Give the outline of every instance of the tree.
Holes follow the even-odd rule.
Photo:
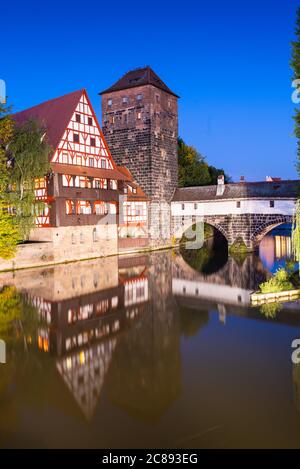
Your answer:
[[[290,63],[293,71],[293,80],[300,80],[300,8],[298,8],[296,15],[296,25],[295,32],[296,40],[292,42],[292,55]],[[296,216],[293,225],[292,236],[293,248],[296,260],[300,263],[300,200],[298,199],[296,206]],[[294,123],[294,133],[297,140],[297,162],[296,164],[299,175],[300,173],[300,110],[295,108]]]
[[[179,187],[195,186],[216,184],[218,175],[223,174],[225,175],[226,182],[230,179],[224,173],[224,171],[208,165],[205,159],[193,146],[188,146],[180,137],[178,140],[178,153],[179,175]]]
[[[35,179],[44,177],[50,171],[49,156],[51,149],[46,139],[46,131],[37,120],[29,120],[22,125],[16,128],[13,136],[9,145],[9,152],[8,157],[12,167],[10,180],[10,184],[12,188],[10,192],[10,203],[14,208],[17,225],[22,239],[26,239],[30,231],[34,226],[36,214],[41,212],[46,204],[35,201]]]
[[[5,108],[0,102],[0,257],[7,259],[14,257],[16,250],[17,244],[20,238],[19,231],[12,213],[10,213],[10,205],[8,188],[10,183],[11,171],[7,163],[7,147],[13,136],[14,130],[14,123],[9,114],[11,110],[10,108]]]
[[[300,8],[298,8],[297,13],[295,33],[296,37],[296,40],[292,42],[292,55],[290,63],[293,71],[293,80],[300,80]],[[294,121],[295,121],[294,129],[294,133],[297,139],[297,169],[300,174],[300,166],[299,168],[300,160],[300,109],[295,109]]]

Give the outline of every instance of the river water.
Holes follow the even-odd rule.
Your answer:
[[[300,338],[300,302],[266,310],[250,307],[250,293],[275,270],[291,258],[290,236],[286,229],[273,233],[262,241],[259,254],[227,259],[226,250],[215,249],[214,255],[173,251],[109,258],[0,274],[0,312],[5,319],[0,324],[0,336],[6,343],[6,363],[0,365],[0,447],[137,448],[187,448],[300,447],[300,365],[294,365],[291,359],[293,339]]]

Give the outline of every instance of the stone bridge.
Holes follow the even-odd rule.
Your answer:
[[[222,233],[226,239],[229,247],[239,240],[243,240],[248,250],[253,251],[257,249],[262,238],[270,231],[281,224],[292,223],[296,200],[299,193],[300,181],[281,181],[247,182],[224,184],[223,178],[219,178],[217,186],[202,186],[176,189],[171,203],[172,225],[172,233],[179,239],[185,231],[196,223],[203,222],[212,226]]]

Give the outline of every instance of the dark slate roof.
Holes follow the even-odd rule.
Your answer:
[[[44,126],[47,131],[48,143],[55,149],[59,143],[77,105],[80,98],[85,90],[79,90],[74,92],[73,92],[57,98],[49,100],[40,104],[17,113],[12,116],[18,126],[20,125],[25,121],[29,119],[36,119]]]
[[[146,85],[152,85],[164,91],[177,97],[180,97],[170,90],[170,89],[158,76],[151,68],[152,67],[147,66],[147,67],[135,69],[128,72],[124,75],[116,82],[112,86],[105,90],[99,93],[101,95],[115,91]]]
[[[233,199],[256,198],[267,198],[271,199],[280,198],[297,198],[300,194],[300,180],[280,180],[282,181],[270,182],[253,182],[233,183],[225,184],[225,189],[223,194],[218,196],[216,195],[217,189],[217,185],[209,186],[203,186],[180,188],[176,189],[172,201],[186,202],[191,201]]]

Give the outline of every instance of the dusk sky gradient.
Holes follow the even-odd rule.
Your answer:
[[[51,0],[51,2],[2,2],[0,11],[2,40],[0,78],[6,81],[9,102],[17,111],[81,88],[86,88],[101,124],[100,99],[97,93],[110,86],[128,70],[149,64],[172,90],[179,95],[179,133],[189,145],[193,145],[206,157],[209,163],[222,168],[236,181],[243,174],[247,180],[262,180],[268,175],[294,179],[298,177],[295,169],[296,151],[292,116],[296,105],[292,103],[291,70],[289,64],[297,10],[300,0],[255,0],[244,2],[240,0],[190,1],[181,2],[166,0],[146,2],[133,0],[129,2],[88,0],[84,2]]]

